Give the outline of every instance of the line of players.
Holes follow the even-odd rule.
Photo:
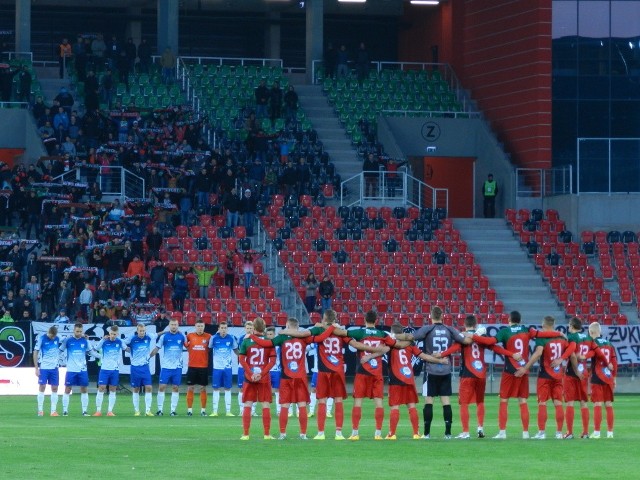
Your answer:
[[[261,403],[265,439],[270,439],[272,370],[279,356],[282,377],[276,399],[281,439],[286,438],[287,421],[293,403],[299,406],[300,438],[306,438],[310,394],[307,385],[305,350],[308,344],[318,343],[318,367],[316,388],[318,434],[313,438],[324,441],[328,402],[335,401],[335,440],[343,440],[342,428],[344,420],[343,400],[346,396],[343,350],[346,344],[360,351],[360,357],[354,384],[351,440],[359,440],[362,399],[373,398],[375,405],[375,440],[382,440],[384,381],[380,356],[388,354],[390,422],[388,440],[396,439],[400,405],[407,405],[414,439],[430,438],[434,397],[441,397],[445,425],[445,438],[451,438],[451,367],[446,357],[460,350],[463,356],[459,396],[462,431],[456,438],[469,438],[469,404],[477,404],[478,436],[483,438],[485,376],[484,349],[489,347],[507,358],[500,388],[499,433],[493,438],[506,438],[507,407],[509,398],[518,398],[523,428],[523,438],[529,438],[529,413],[526,401],[529,394],[528,370],[539,360],[538,397],[538,433],[533,438],[544,439],[547,416],[546,404],[551,398],[556,408],[556,438],[573,438],[574,401],[580,401],[584,438],[588,437],[587,376],[586,361],[592,357],[591,384],[595,429],[591,437],[599,439],[603,403],[607,409],[607,437],[613,437],[613,393],[616,369],[615,349],[601,337],[598,323],[590,325],[588,336],[577,318],[571,319],[568,339],[555,331],[553,317],[545,317],[540,331],[521,326],[518,312],[511,313],[509,326],[500,330],[495,338],[476,334],[476,317],[466,317],[464,334],[442,323],[442,310],[435,306],[431,313],[431,323],[412,334],[403,334],[401,325],[393,325],[391,336],[376,327],[376,312],[366,314],[365,328],[344,330],[335,326],[335,313],[330,310],[325,313],[322,324],[308,330],[299,330],[296,319],[290,319],[285,330],[277,336],[258,319],[245,325],[245,337],[239,347],[223,323],[214,337],[204,332],[204,324],[197,324],[195,331],[185,336],[178,329],[177,321],[171,321],[168,331],[160,333],[155,344],[142,325],[137,326],[137,334],[122,343],[116,327],[93,348],[85,337],[80,323],[74,327],[74,335],[60,342],[53,327],[39,338],[34,355],[39,380],[38,414],[43,415],[44,392],[47,384],[51,385],[51,415],[56,417],[58,352],[66,353],[67,374],[62,414],[67,416],[71,387],[80,386],[83,415],[88,415],[86,354],[103,357],[96,396],[96,415],[100,416],[104,393],[109,387],[109,405],[107,415],[112,415],[118,383],[118,367],[123,347],[131,351],[131,381],[135,414],[139,416],[140,391],[144,387],[145,415],[151,416],[151,379],[148,362],[162,348],[156,416],[162,415],[166,386],[172,385],[171,415],[176,415],[182,372],[182,346],[189,350],[187,405],[191,416],[196,385],[200,387],[201,415],[205,415],[209,349],[213,350],[213,416],[217,416],[220,390],[224,390],[226,414],[231,417],[231,362],[234,351],[239,354],[239,382],[244,380],[238,400],[242,406],[243,440],[247,440],[256,402]],[[418,433],[417,396],[412,366],[414,355],[425,361],[423,396],[424,436]],[[533,354],[529,359],[529,342],[533,338],[537,343]],[[423,341],[422,351],[410,342]],[[561,433],[565,417],[567,422],[567,434]],[[566,416],[562,407],[562,400],[568,401]],[[565,376],[561,364],[569,359]]]

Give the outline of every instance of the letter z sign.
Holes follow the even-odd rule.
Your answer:
[[[434,122],[427,122],[423,124],[421,130],[421,134],[423,138],[427,141],[431,142],[435,142],[440,136],[441,132],[440,128],[438,124]]]

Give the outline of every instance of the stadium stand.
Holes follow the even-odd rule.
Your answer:
[[[390,207],[354,207],[350,209],[314,206],[303,211],[288,211],[281,198],[276,198],[261,219],[269,236],[280,248],[279,255],[302,298],[306,295],[302,283],[310,271],[320,278],[327,274],[334,283],[336,291],[333,306],[345,323],[361,324],[365,312],[373,308],[383,315],[384,323],[389,324],[398,318],[404,325],[422,325],[432,305],[446,304],[448,312],[446,319],[447,323],[459,325],[467,313],[481,313],[491,324],[502,321],[504,307],[478,265],[450,221],[440,212],[434,213],[432,209],[402,208],[394,212]],[[290,228],[292,220],[300,226]]]
[[[557,211],[550,209],[546,211],[522,209],[518,210],[508,209],[505,214],[506,220],[533,262],[568,317],[577,316],[594,321],[604,320],[604,324],[627,324],[627,316],[620,312],[620,304],[612,298],[612,294],[606,283],[614,280],[614,265],[620,265],[620,278],[629,278],[625,263],[625,245],[620,241],[610,243],[607,239],[621,240],[620,234],[609,235],[605,232],[582,232],[580,237],[582,244],[573,241],[573,235],[566,230],[564,222],[560,219]],[[630,291],[626,291],[623,298],[621,284],[621,297],[623,303],[630,302]],[[595,241],[599,262],[593,259],[592,245]],[[611,255],[618,258],[618,264],[612,264]]]

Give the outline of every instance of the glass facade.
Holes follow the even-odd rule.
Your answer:
[[[577,138],[640,138],[640,0],[553,0],[552,25],[553,165],[560,166],[571,164],[576,168],[580,150],[580,191],[640,191],[640,152],[637,148],[637,142],[619,143],[609,150],[607,143],[596,146],[590,142],[577,149]]]

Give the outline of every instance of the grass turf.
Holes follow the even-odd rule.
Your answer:
[[[516,402],[510,402],[508,440],[491,440],[496,431],[497,397],[487,397],[485,428],[488,439],[444,440],[440,405],[435,405],[431,440],[412,441],[406,409],[402,409],[397,441],[373,441],[373,402],[365,402],[360,430],[361,441],[334,441],[334,419],[327,419],[326,442],[298,440],[298,418],[289,418],[288,441],[264,441],[260,416],[252,419],[251,438],[248,442],[239,440],[241,433],[241,417],[199,417],[199,396],[194,400],[195,417],[187,417],[183,393],[177,418],[168,416],[168,394],[163,417],[134,417],[130,395],[119,394],[114,417],[80,417],[79,394],[73,394],[68,418],[36,417],[36,397],[0,397],[0,455],[3,478],[60,478],[64,477],[101,478],[244,478],[260,480],[275,479],[328,478],[368,479],[387,475],[392,478],[437,476],[444,478],[532,479],[537,478],[637,478],[640,461],[640,417],[637,413],[639,396],[617,396],[615,404],[615,439],[585,440],[554,440],[555,420],[550,405],[546,441],[522,440],[518,408]],[[537,430],[535,400],[530,399],[531,422],[530,431],[533,436]],[[351,400],[346,403],[344,434],[349,436]],[[278,437],[278,419],[273,412],[271,433]],[[316,418],[310,418],[308,433],[311,438],[316,432]],[[457,408],[454,404],[454,435],[460,431]],[[581,429],[580,415],[577,408],[574,430],[579,434]],[[475,433],[475,408],[471,408],[471,434]],[[95,395],[90,395],[90,412],[94,411]],[[388,427],[388,410],[385,411],[384,435]],[[237,400],[233,397],[233,411],[237,414]],[[48,393],[44,412],[50,411]],[[61,412],[61,394],[57,410]],[[607,423],[603,421],[603,437]]]

